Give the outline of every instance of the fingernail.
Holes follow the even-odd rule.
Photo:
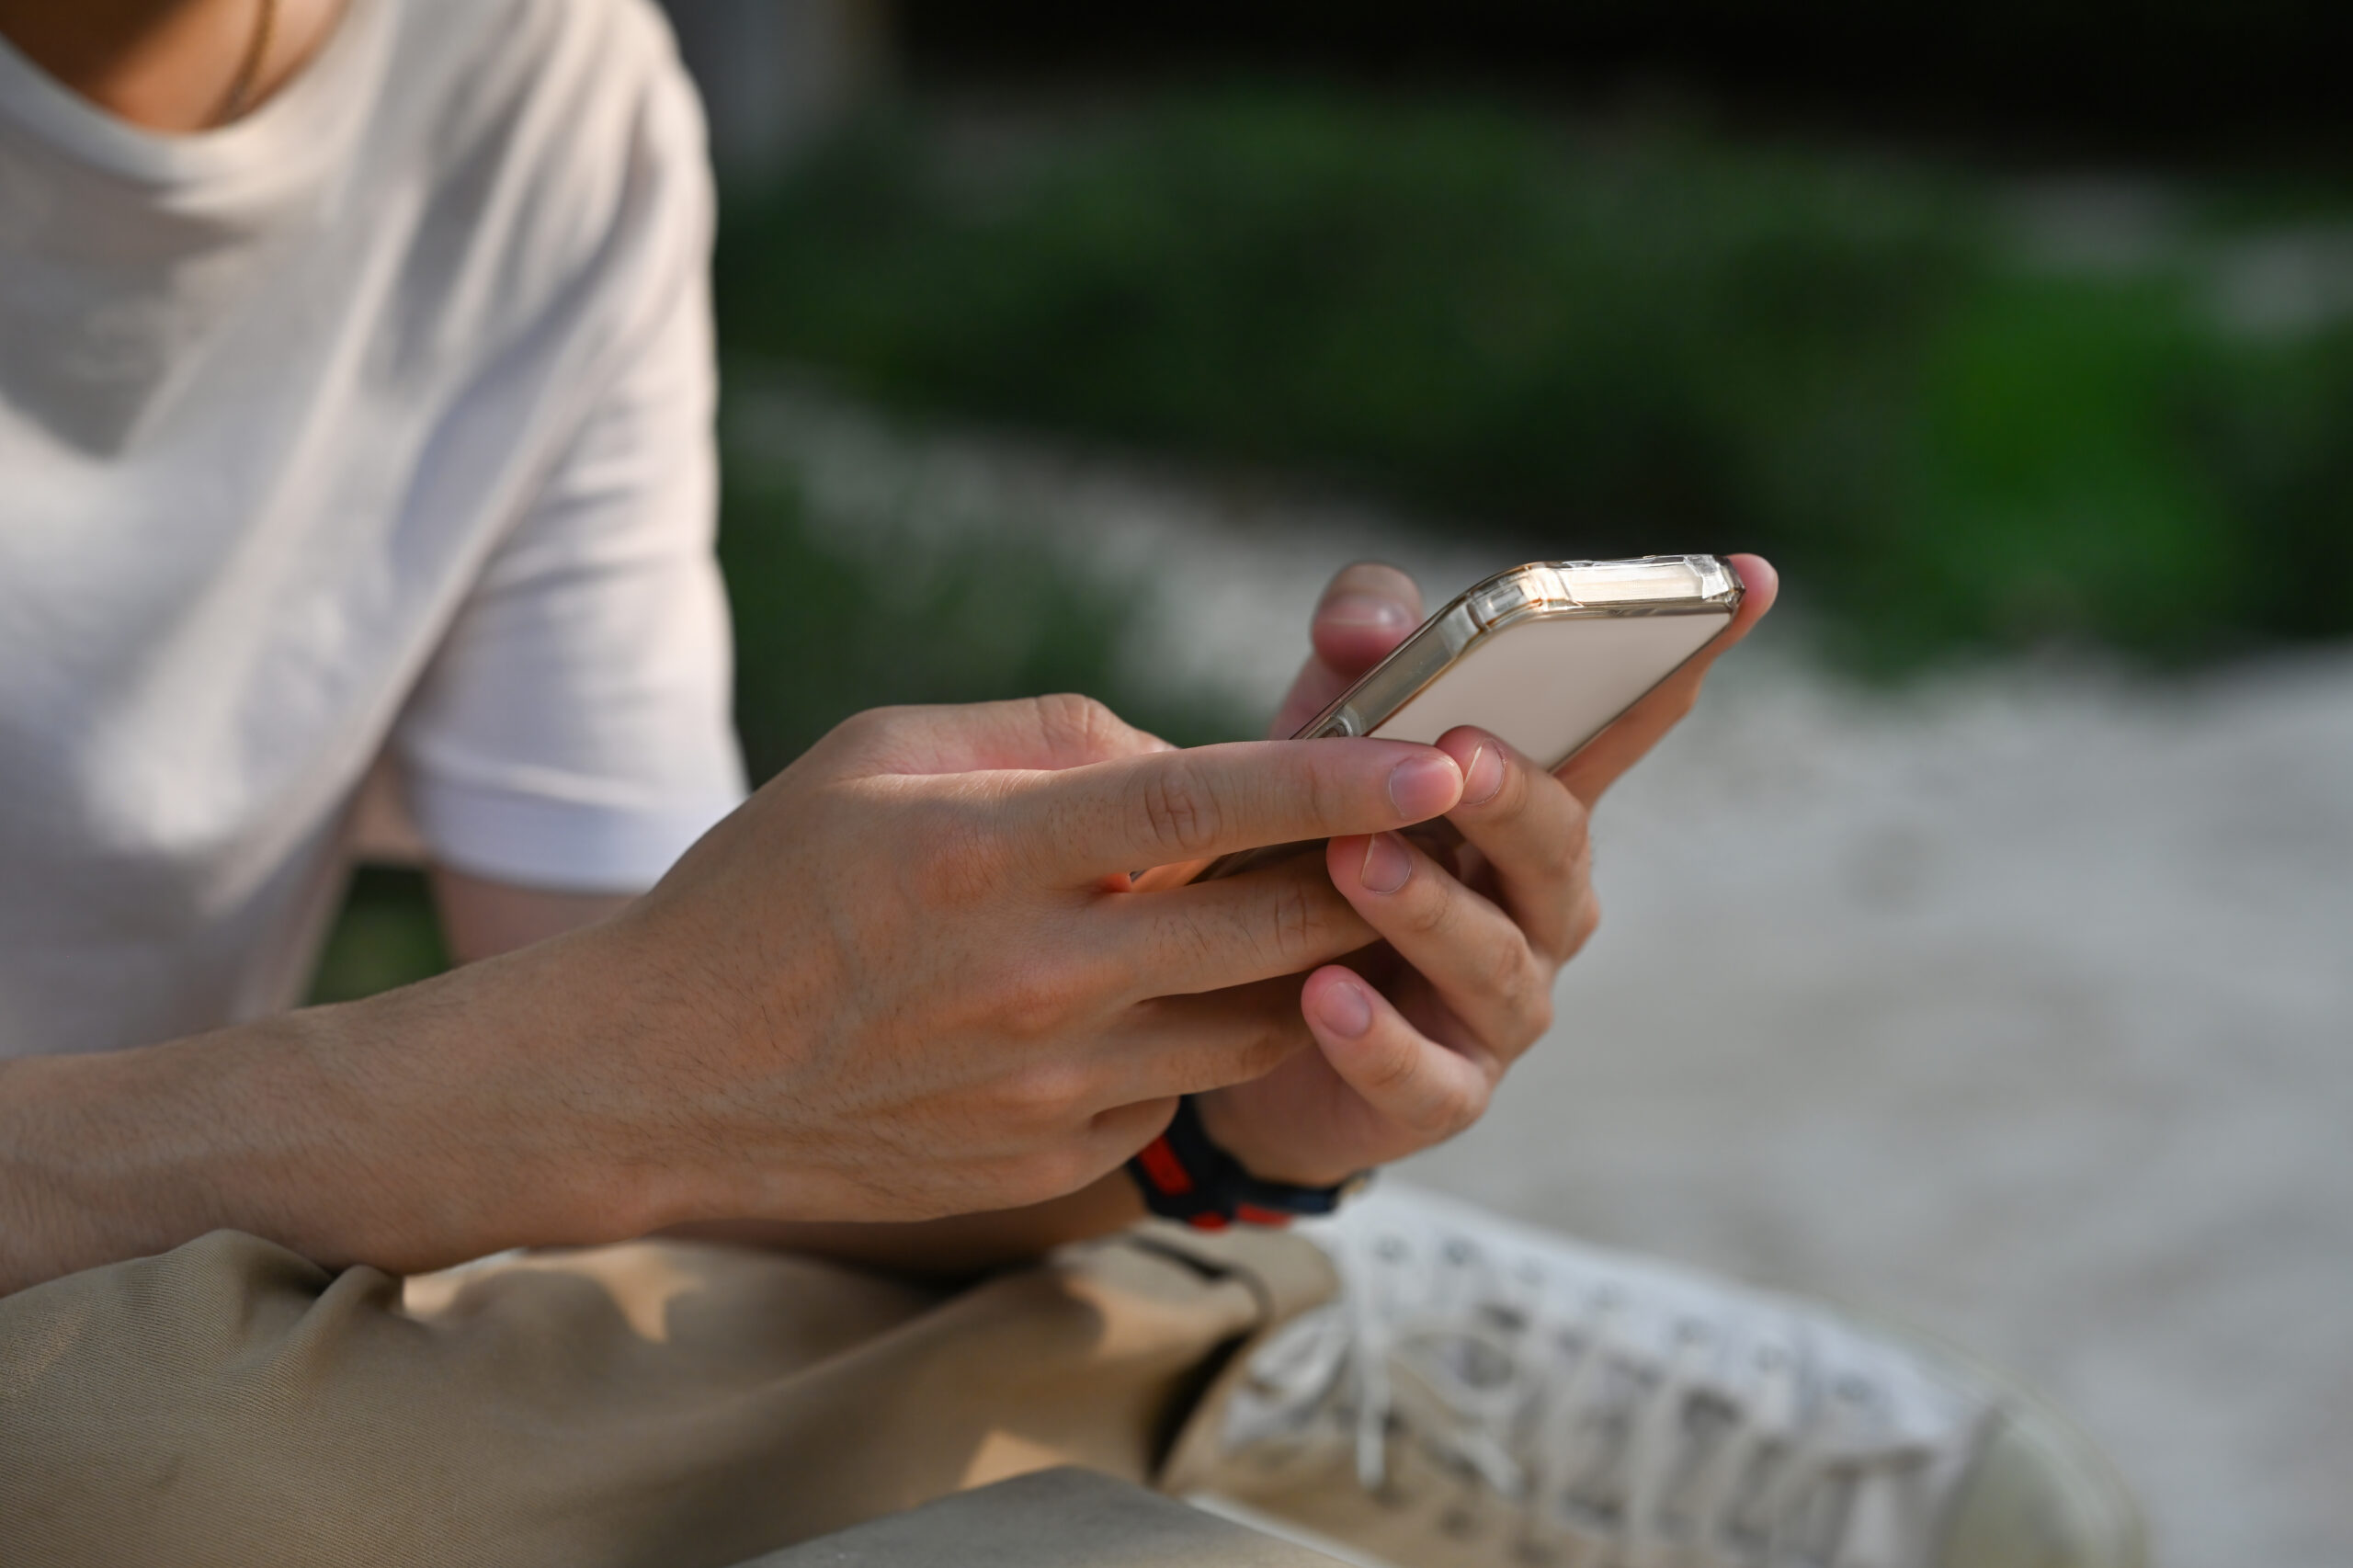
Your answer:
[[[1318,619],[1327,624],[1391,628],[1403,628],[1412,623],[1404,607],[1394,601],[1364,595],[1347,594],[1330,599],[1320,609]]]
[[[1470,765],[1464,771],[1463,801],[1472,804],[1483,804],[1500,791],[1504,779],[1504,767],[1498,749],[1483,744],[1475,752]]]
[[[1368,1030],[1373,1018],[1370,1000],[1359,987],[1353,983],[1342,981],[1326,987],[1317,1006],[1318,1017],[1328,1030],[1344,1038],[1358,1038]]]
[[[1370,835],[1360,869],[1359,881],[1370,891],[1385,894],[1394,892],[1404,885],[1412,871],[1412,858],[1404,843],[1392,834]]]
[[[1453,805],[1462,790],[1461,774],[1450,758],[1442,754],[1416,756],[1398,764],[1389,778],[1389,793],[1398,812],[1409,822],[1417,822],[1437,816]]]

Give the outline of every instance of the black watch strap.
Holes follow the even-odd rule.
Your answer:
[[[1210,1231],[1236,1222],[1280,1226],[1298,1215],[1328,1214],[1369,1181],[1370,1173],[1361,1173],[1336,1186],[1317,1187],[1257,1179],[1207,1135],[1190,1096],[1181,1098],[1175,1117],[1163,1133],[1127,1163],[1151,1213]]]

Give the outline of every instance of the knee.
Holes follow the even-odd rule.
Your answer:
[[[263,1496],[283,1484],[284,1445],[272,1438],[297,1424],[287,1417],[315,1393],[316,1369],[333,1356],[338,1295],[390,1294],[393,1282],[368,1269],[335,1275],[281,1247],[242,1233],[218,1232],[161,1255],[86,1270],[0,1300],[0,1513],[18,1543],[40,1542],[33,1560],[62,1564],[172,1559],[202,1532],[198,1521],[234,1515],[238,1496]]]

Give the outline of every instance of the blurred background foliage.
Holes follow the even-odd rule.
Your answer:
[[[309,1001],[315,1006],[355,1000],[439,973],[449,966],[424,873],[412,868],[366,864],[355,871],[340,912],[314,967]]]
[[[2353,333],[2336,322],[2283,333],[2233,323],[2213,261],[2234,242],[2229,200],[2207,201],[2141,254],[2071,261],[2019,233],[1993,179],[1939,161],[1728,139],[1666,124],[1630,134],[1476,99],[1266,85],[1163,92],[1062,118],[995,124],[902,109],[832,140],[770,192],[729,205],[719,264],[723,339],[731,352],[820,368],[847,392],[911,413],[1016,424],[1371,491],[1516,546],[1569,555],[1750,547],[1777,557],[1836,651],[1869,668],[1904,668],[1951,653],[2074,641],[2170,662],[2353,629],[2353,600],[2318,588],[2353,569],[2353,503],[2343,482],[2353,430]]]
[[[665,0],[708,100],[724,180],[717,278],[724,377],[733,392],[796,377],[911,421],[995,428],[1261,483],[1370,496],[1434,529],[1485,534],[1504,561],[1659,550],[1758,548],[1787,568],[1795,624],[1848,669],[1882,676],[2053,644],[2164,668],[2353,631],[2353,125],[2339,74],[2353,13],[2287,0],[2129,9],[2117,0],[1917,13],[1815,0],[1761,13],[1717,0],[1582,6],[1203,4],[1184,17],[1040,0]],[[791,473],[729,449],[721,543],[738,638],[738,718],[756,779],[861,707],[1085,689],[1179,742],[1244,733],[1251,721],[1138,687],[1119,659],[1121,592],[1018,530],[866,540],[819,526]],[[363,994],[443,965],[416,875],[367,869],[321,962],[321,999]]]
[[[1037,541],[1020,539],[950,539],[915,552],[895,539],[870,548],[809,528],[802,495],[787,476],[741,462],[730,471],[723,505],[722,560],[737,636],[737,723],[751,777],[763,779],[786,765],[841,720],[865,709],[893,704],[970,702],[1072,690],[1104,697],[1129,721],[1180,744],[1233,738],[1239,717],[1123,679],[1120,659],[1122,599]]]

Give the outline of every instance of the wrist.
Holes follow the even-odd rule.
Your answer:
[[[1329,1214],[1369,1178],[1370,1172],[1358,1172],[1336,1183],[1309,1185],[1269,1180],[1254,1175],[1206,1131],[1196,1099],[1182,1097],[1165,1130],[1128,1162],[1129,1174],[1145,1206],[1156,1216],[1214,1231],[1233,1223],[1279,1227],[1297,1217]]]
[[[335,1223],[338,1208],[364,1211],[366,1184],[346,1179],[354,1129],[339,1128],[310,1090],[304,1023],[280,1018],[153,1047],[87,1055],[30,1058],[6,1064],[0,1085],[0,1290],[14,1290],[102,1264],[159,1253],[218,1228],[241,1229],[335,1263],[327,1240],[359,1226]]]
[[[166,1250],[217,1228],[235,1228],[275,1241],[328,1267],[365,1262],[399,1273],[431,1269],[515,1245],[620,1241],[709,1210],[715,1173],[680,1171],[652,1146],[631,1077],[660,1055],[641,996],[656,987],[631,974],[624,948],[585,932],[365,1001],[295,1012],[155,1046],[92,1055],[33,1057],[0,1063],[0,1295],[87,1267]]]
[[[1214,1143],[1233,1156],[1251,1176],[1263,1181],[1308,1187],[1327,1187],[1344,1185],[1364,1172],[1365,1165],[1318,1158],[1294,1132],[1290,1137],[1260,1138],[1251,1119],[1239,1112],[1223,1091],[1194,1096],[1203,1131]]]
[[[477,962],[419,986],[326,1011],[323,1064],[344,1094],[369,1108],[387,1181],[403,1195],[404,1228],[438,1253],[455,1246],[463,1258],[518,1245],[594,1244],[628,1239],[701,1213],[651,1141],[641,1075],[663,1057],[648,998],[655,988],[633,971],[634,949],[597,926]]]

